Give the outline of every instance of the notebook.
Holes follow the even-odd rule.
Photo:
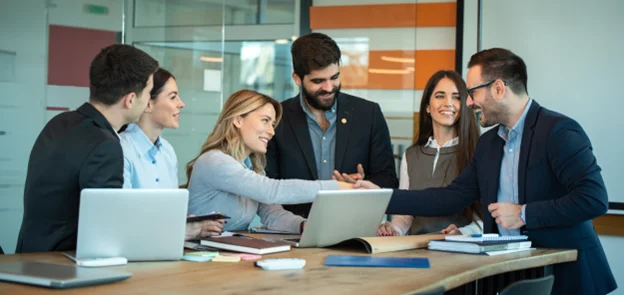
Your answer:
[[[256,254],[260,255],[280,252],[291,251],[291,246],[287,244],[268,241],[245,236],[230,236],[228,237],[211,237],[201,240],[201,244],[206,246],[237,252]]]
[[[524,235],[510,235],[488,234],[477,234],[473,235],[447,235],[444,240],[450,241],[473,242],[490,242],[511,241],[523,241],[528,239],[528,236]]]
[[[456,241],[440,240],[434,240],[429,242],[428,249],[435,250],[457,252],[477,254],[494,251],[511,250],[521,250],[531,248],[531,241],[497,241],[475,242]]]
[[[397,257],[362,256],[341,255],[328,255],[324,264],[326,266],[343,266],[366,267],[382,267],[405,268],[430,268],[430,266],[428,258]]]

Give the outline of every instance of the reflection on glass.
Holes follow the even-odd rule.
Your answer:
[[[223,0],[135,0],[135,27],[192,26],[239,25],[267,24],[289,24],[294,22],[295,0],[227,0],[224,5]]]

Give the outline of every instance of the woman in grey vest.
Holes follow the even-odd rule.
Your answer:
[[[400,180],[399,189],[417,190],[432,187],[440,187],[449,185],[468,164],[474,154],[479,134],[474,111],[466,106],[467,87],[460,75],[453,71],[442,70],[435,73],[429,80],[423,92],[420,108],[420,124],[418,136],[414,144],[406,150],[403,156],[400,168]],[[435,232],[441,232],[449,234],[474,234],[482,232],[482,220],[481,206],[475,203],[465,209],[459,214],[451,216],[437,217],[429,217],[398,215],[392,215],[392,221],[381,225],[378,231],[378,235],[394,235],[421,234]]]

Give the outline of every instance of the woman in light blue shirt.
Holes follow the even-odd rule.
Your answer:
[[[150,93],[150,100],[144,112],[136,124],[129,124],[125,130],[119,134],[124,155],[124,188],[147,188],[156,189],[161,188],[178,189],[177,159],[174,149],[161,135],[164,128],[178,129],[179,125],[180,110],[185,106],[178,94],[178,88],[174,76],[169,72],[161,68],[153,76],[154,85]],[[195,239],[207,236],[221,234],[223,221],[204,221],[187,224],[186,239]]]
[[[189,213],[200,215],[219,210],[231,218],[225,226],[225,231],[246,230],[256,214],[260,216],[262,222],[267,228],[292,232],[301,232],[305,224],[303,218],[284,209],[280,204],[290,204],[305,203],[313,201],[318,191],[323,190],[352,188],[352,185],[334,180],[320,181],[312,181],[292,179],[284,180],[270,179],[264,175],[265,157],[268,141],[274,136],[274,128],[280,120],[282,111],[281,104],[272,98],[251,90],[240,90],[228,98],[211,134],[203,145],[200,154],[187,165],[188,188],[190,193]]]

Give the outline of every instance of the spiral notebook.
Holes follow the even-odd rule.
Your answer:
[[[445,238],[446,241],[471,242],[501,242],[522,241],[526,241],[529,237],[525,235],[512,235],[514,236],[509,235],[489,234],[478,234],[476,235],[447,235]]]

